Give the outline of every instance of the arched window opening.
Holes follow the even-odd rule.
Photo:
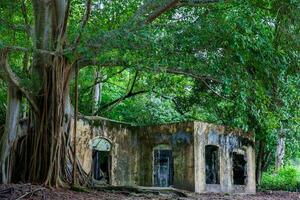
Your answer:
[[[110,152],[111,148],[111,144],[107,139],[99,137],[96,137],[90,141],[90,145],[92,149],[92,171],[94,180],[96,180],[103,184],[108,184],[110,183],[111,169],[111,157]]]
[[[206,184],[218,184],[220,183],[219,172],[219,150],[218,146],[212,145],[209,145],[205,146],[205,160]]]

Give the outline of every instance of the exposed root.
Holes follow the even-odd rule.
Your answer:
[[[17,198],[16,200],[19,200],[24,198],[30,195],[32,196],[35,192],[46,189],[44,188],[38,188],[34,190],[33,191],[27,192],[23,195]]]

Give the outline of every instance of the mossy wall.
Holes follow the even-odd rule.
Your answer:
[[[82,165],[85,172],[87,173],[91,173],[92,159],[92,150],[89,144],[90,140],[95,137],[100,136],[110,141],[112,145],[110,153],[111,157],[111,176],[110,184],[112,185],[123,186],[134,185],[134,179],[135,159],[136,139],[129,126],[125,124],[118,123],[107,120],[97,120],[96,123],[84,119],[78,121],[77,126],[77,156]]]
[[[151,126],[135,126],[112,121],[101,118],[93,118],[93,120],[82,119],[78,121],[77,142],[77,155],[86,173],[90,173],[92,164],[92,150],[88,142],[93,138],[99,136],[107,139],[112,145],[110,153],[112,158],[111,169],[111,185],[124,186],[140,185],[141,186],[154,186],[154,149],[165,147],[172,151],[173,165],[173,181],[172,186],[176,188],[199,192],[204,192],[208,191],[215,192],[255,192],[255,154],[253,146],[254,142],[253,136],[249,133],[244,133],[240,130],[236,129],[232,129],[217,125],[200,122],[188,122]],[[220,184],[206,184],[205,179],[205,145],[214,145],[218,146]],[[232,162],[231,153],[241,151],[247,160],[247,181],[245,185],[241,186],[233,185],[232,174]]]
[[[204,192],[220,192],[255,193],[255,163],[254,140],[252,133],[246,133],[238,129],[234,129],[218,125],[200,122],[195,122],[195,127],[194,137],[195,143],[195,191],[199,193]],[[206,177],[205,171],[206,167],[205,156],[205,145],[213,145],[218,147],[219,156],[220,184],[206,184],[205,176]],[[245,185],[234,185],[233,180],[233,167],[232,156],[234,152],[238,153],[244,156],[246,163],[246,176]]]
[[[174,171],[173,178],[173,186],[177,188],[183,189],[194,190],[194,159],[193,155],[194,150],[193,145],[193,123],[178,123],[174,124],[170,124],[157,126],[137,127],[135,128],[135,132],[137,135],[138,140],[137,160],[138,176],[136,177],[136,181],[138,185],[147,186],[153,186],[153,149],[159,145],[168,145],[172,149],[173,159],[173,167]]]

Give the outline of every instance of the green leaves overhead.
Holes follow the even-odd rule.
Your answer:
[[[72,45],[80,30],[82,19],[84,15],[86,2],[82,0],[73,0],[71,4],[64,55],[69,63],[75,63],[76,59],[82,61],[79,82],[79,110],[82,114],[91,115],[93,102],[92,98],[94,81],[103,83],[101,106],[105,107],[100,114],[106,117],[138,124],[153,124],[187,120],[200,120],[232,126],[255,132],[257,139],[270,139],[269,148],[273,149],[279,127],[283,125],[289,130],[287,139],[293,147],[299,145],[294,139],[299,137],[300,112],[300,79],[299,75],[300,69],[300,4],[298,0],[249,0],[193,6],[175,6],[148,23],[152,13],[171,1],[153,1],[131,0],[118,1],[106,0],[93,0],[91,16],[84,29],[77,49],[73,52]],[[28,37],[28,32],[24,31],[24,16],[19,2],[5,0],[0,2],[0,48],[7,46],[21,46],[31,50],[34,37]],[[12,56],[10,62],[14,70],[21,78],[22,83],[32,90],[38,91],[38,77],[29,77],[32,60],[24,67],[22,62],[23,52]],[[27,24],[32,29],[33,21],[31,2],[26,0],[24,4],[27,10]],[[94,80],[94,67],[99,67],[102,75],[102,80]],[[288,148],[289,155],[294,155],[292,148]],[[5,101],[4,94],[0,101]],[[119,99],[116,104],[109,104]],[[32,53],[27,54],[32,59]],[[133,93],[138,95],[129,96]]]

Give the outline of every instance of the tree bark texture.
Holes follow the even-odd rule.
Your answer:
[[[94,76],[95,80],[93,96],[94,103],[93,106],[92,113],[96,113],[98,110],[101,103],[102,95],[102,84],[100,78],[101,80],[101,73],[99,68],[98,67],[95,71]]]
[[[12,169],[13,163],[13,154],[11,154],[12,149],[15,141],[17,137],[17,129],[19,121],[19,113],[22,96],[20,92],[16,87],[9,83],[8,86],[7,105],[6,120],[4,132],[1,139],[0,148],[1,152],[0,157],[1,164],[0,162],[1,169],[2,181],[0,181],[1,182],[5,184],[11,182]]]
[[[40,78],[36,84],[40,86],[37,97],[37,101],[38,112],[32,112],[28,122],[28,134],[21,144],[22,148],[20,157],[24,157],[23,161],[17,164],[24,165],[23,172],[25,181],[38,182],[43,182],[48,185],[57,187],[64,186],[65,182],[70,181],[70,170],[65,166],[70,166],[72,155],[71,145],[68,144],[69,129],[71,121],[71,116],[65,115],[66,103],[69,90],[69,84],[71,73],[73,69],[67,58],[61,55],[51,55],[38,52],[33,56],[33,72],[32,76]],[[51,1],[43,0],[32,0],[33,5],[35,25],[35,45],[37,49],[59,52],[63,50],[65,43],[65,36],[67,24],[69,1],[65,0],[55,0]]]
[[[275,155],[275,169],[278,170],[282,167],[284,163],[285,149],[285,135],[283,127],[281,127],[279,131],[277,142],[276,154]]]

